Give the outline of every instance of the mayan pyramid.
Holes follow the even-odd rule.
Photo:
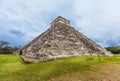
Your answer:
[[[16,52],[19,53],[21,56],[22,54],[23,59],[27,62],[39,62],[51,60],[62,58],[64,58],[76,56],[94,55],[103,55],[108,56],[112,54],[108,52],[103,48],[101,47],[91,40],[81,33],[76,30],[72,27],[70,25],[70,21],[60,16],[59,16],[51,23],[51,27],[46,31],[37,37],[29,43],[19,50]]]

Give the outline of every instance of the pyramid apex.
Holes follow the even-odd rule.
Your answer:
[[[54,26],[58,23],[60,23],[70,26],[70,21],[60,16],[59,15],[56,19],[51,22],[51,26]]]

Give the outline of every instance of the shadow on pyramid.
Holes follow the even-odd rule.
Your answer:
[[[29,43],[22,48],[17,51],[17,55],[18,54],[22,55],[22,58],[27,62],[41,62],[51,60],[62,58],[74,57],[75,56],[98,55],[111,56],[112,54],[101,47],[91,40],[81,33],[76,30],[72,27],[70,25],[70,21],[69,21],[64,18],[60,16],[59,16],[51,23],[51,27],[46,31],[37,37]]]

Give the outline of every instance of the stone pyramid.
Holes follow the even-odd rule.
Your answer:
[[[37,37],[29,43],[19,50],[18,51],[19,54],[22,55],[23,59],[27,62],[39,62],[51,60],[62,58],[77,56],[94,55],[103,55],[107,56],[112,55],[112,54],[108,52],[103,48],[98,45],[94,42],[81,33],[74,29],[74,28],[70,26],[70,21],[69,21],[64,18],[60,16],[59,16],[51,23],[51,27],[46,31]]]

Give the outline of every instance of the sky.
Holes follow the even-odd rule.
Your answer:
[[[58,16],[61,16],[69,20],[71,24],[71,26],[75,28],[77,30],[85,35],[89,38],[90,38],[95,42],[103,47],[114,46],[120,46],[120,0],[0,0],[0,40],[3,40],[9,42],[11,46],[23,46],[39,35],[45,31],[50,27],[50,23]]]

